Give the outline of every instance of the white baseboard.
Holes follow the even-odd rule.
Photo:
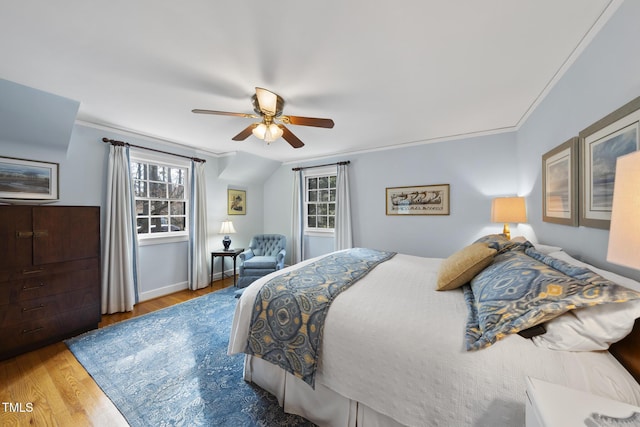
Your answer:
[[[178,283],[166,286],[148,291],[139,293],[139,302],[141,302],[149,300],[174,293],[183,290],[188,289],[188,282],[184,282]],[[233,269],[231,268],[224,272],[226,278],[233,277]],[[213,280],[221,280],[223,275],[219,272],[213,274]]]
[[[139,302],[145,301],[177,292],[188,288],[188,282],[184,282],[178,283],[159,288],[144,292],[139,293]]]

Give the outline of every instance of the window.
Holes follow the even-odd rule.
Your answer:
[[[306,231],[311,232],[333,232],[335,227],[336,193],[336,173],[319,172],[319,174],[309,174],[305,175],[305,203]]]
[[[188,207],[188,167],[171,165],[135,159],[131,160],[131,169],[136,207],[137,231],[139,238],[187,235],[188,225],[187,221]]]

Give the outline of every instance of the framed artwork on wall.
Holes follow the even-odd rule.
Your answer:
[[[59,165],[56,163],[45,162],[6,157],[0,157],[0,199],[10,202],[15,201],[28,201],[45,203],[55,201],[59,199]]]
[[[573,226],[578,226],[578,138],[574,137],[546,153],[542,157],[542,189],[543,221],[548,222]]]
[[[246,215],[246,191],[242,190],[228,189],[228,215]]]
[[[639,150],[640,96],[632,101],[585,129],[579,133],[580,155],[580,215],[579,224],[583,226],[608,229],[610,224],[611,213],[615,175],[616,161],[618,157]]]
[[[386,215],[449,215],[450,211],[449,184],[441,184],[439,185],[417,186],[398,187],[386,188]]]

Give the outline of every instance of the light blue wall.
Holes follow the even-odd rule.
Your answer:
[[[381,249],[428,257],[445,257],[485,233],[500,232],[503,226],[490,223],[491,198],[498,196],[516,195],[517,189],[516,142],[514,132],[396,149],[349,155],[315,162],[321,164],[345,160],[352,161],[349,167],[354,245]],[[447,216],[386,216],[385,211],[385,191],[387,187],[393,187],[438,184],[450,184],[451,213]],[[265,183],[265,229],[269,232],[277,232],[290,236],[293,177],[292,167],[314,165],[308,164],[284,165]],[[333,239],[321,238],[306,238],[306,258],[331,251],[333,247]]]
[[[541,158],[543,154],[577,134],[583,129],[640,95],[640,57],[637,53],[636,41],[640,39],[640,1],[625,1],[604,27],[520,129],[517,135],[518,143],[518,160],[520,175],[520,193],[529,194],[528,201],[533,210],[529,220],[533,232],[539,241],[564,247],[570,253],[592,264],[640,279],[639,273],[606,262],[609,231],[585,227],[572,227],[542,222]]]
[[[234,165],[234,181],[223,180],[219,177],[228,162],[221,162],[220,158],[204,155],[195,151],[156,140],[136,137],[76,124],[67,143],[50,145],[43,141],[28,142],[8,140],[7,133],[0,132],[0,156],[5,156],[59,163],[60,183],[60,199],[57,205],[85,205],[100,206],[104,225],[104,210],[106,198],[106,180],[109,145],[100,141],[104,137],[126,141],[133,144],[206,159],[208,225],[208,246],[210,250],[221,248],[222,235],[218,233],[221,221],[227,218],[227,188],[247,190],[247,215],[230,216],[238,233],[231,235],[234,247],[245,247],[253,234],[261,233],[263,228],[263,178],[247,181],[241,179],[242,173],[238,165]],[[187,260],[188,247],[186,242],[181,242],[140,247],[140,277],[139,291],[142,300],[169,293],[186,288],[188,279]],[[215,267],[216,276],[220,277],[221,259],[217,257]],[[228,259],[224,268],[230,272],[232,265]]]

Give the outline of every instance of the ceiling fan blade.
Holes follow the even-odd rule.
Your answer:
[[[232,138],[232,140],[237,141],[242,141],[244,140],[252,134],[253,129],[257,126],[258,126],[258,123],[253,123],[243,130],[238,134]]]
[[[255,119],[260,117],[252,114],[240,113],[220,111],[201,109],[193,109],[192,111],[193,113],[202,114],[220,115],[240,117],[247,118],[251,118]]]
[[[282,137],[294,148],[300,148],[304,146],[304,143],[287,128],[283,125],[278,123],[278,127],[282,129],[283,133]]]
[[[318,127],[325,128],[334,128],[334,123],[332,119],[321,118],[317,118],[294,116],[281,116],[280,119],[287,124]]]

